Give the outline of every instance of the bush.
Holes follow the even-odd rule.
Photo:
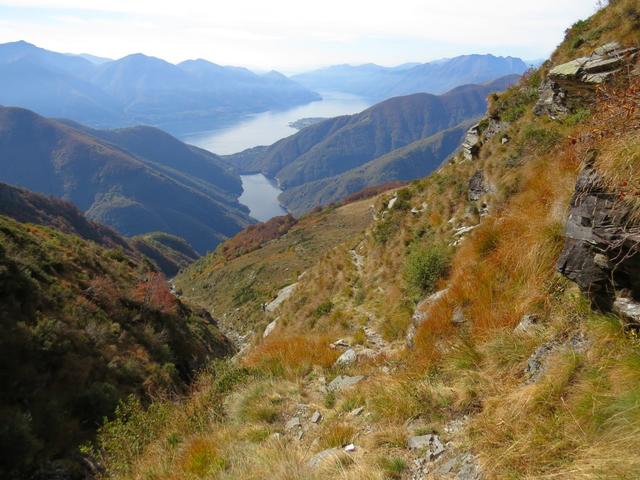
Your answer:
[[[451,256],[448,248],[442,245],[432,244],[425,247],[417,247],[409,254],[405,268],[405,279],[407,287],[410,292],[420,296],[431,293],[435,290],[436,282],[440,279],[445,276],[449,268]]]
[[[397,215],[390,214],[380,221],[375,227],[373,231],[373,237],[377,244],[384,244],[390,239],[398,232],[400,225],[400,219]]]
[[[329,300],[327,300],[319,305],[313,312],[313,315],[318,318],[326,315],[330,313],[334,307],[333,303]]]
[[[522,138],[523,143],[528,147],[535,149],[539,153],[546,153],[560,140],[561,135],[558,131],[547,128],[536,127],[535,125],[530,124],[523,129]]]

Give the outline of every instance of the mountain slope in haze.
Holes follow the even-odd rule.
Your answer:
[[[239,171],[245,173],[260,172],[269,177],[277,179],[281,188],[286,192],[282,196],[283,202],[298,214],[303,208],[313,208],[312,198],[321,199],[323,195],[315,196],[316,189],[325,187],[326,183],[310,183],[340,175],[362,166],[397,149],[445,130],[451,129],[483,114],[487,106],[486,98],[489,93],[503,90],[515,82],[518,76],[507,76],[484,85],[470,85],[459,87],[443,95],[419,94],[391,98],[355,115],[338,117],[317,123],[266,148],[259,147],[225,157]],[[435,169],[456,147],[451,140],[462,138],[458,127],[455,134],[447,135],[447,141],[443,143],[436,141],[431,144],[430,152],[435,155],[423,164]],[[384,181],[414,178],[409,172],[419,171],[422,176],[428,172],[423,167],[413,168],[407,158],[420,162],[419,158],[402,154],[395,158],[403,157],[405,161],[394,164],[399,178],[392,178],[393,168],[387,167]],[[363,188],[374,184],[376,168],[361,170],[362,180],[355,183],[349,194],[357,190],[356,185],[361,182]],[[304,185],[304,199],[286,191]],[[443,148],[431,149],[438,144]],[[390,164],[386,159],[380,164]],[[332,199],[337,199],[334,193]]]
[[[40,48],[23,41],[0,44],[0,104],[31,109],[43,115],[68,118],[97,127],[115,127],[142,123],[160,126],[175,132],[183,132],[205,127],[209,129],[216,125],[237,119],[244,115],[274,108],[288,107],[320,99],[319,95],[276,72],[259,75],[242,68],[221,66],[203,60],[189,61],[175,65],[158,58],[135,54],[116,60],[57,53]]]
[[[241,206],[236,199],[240,192],[239,179],[226,171],[215,156],[205,151],[187,146],[158,130],[146,128],[98,133],[110,141],[90,135],[86,128],[45,118],[27,110],[15,108],[0,108],[0,181],[25,187],[31,190],[70,200],[91,219],[110,226],[127,236],[156,231],[162,231],[183,237],[201,253],[211,250],[220,242],[252,222],[245,207]],[[200,172],[220,172],[220,177],[210,178],[199,178]],[[184,158],[185,171],[181,171],[180,158]]]
[[[474,54],[455,57],[422,64],[408,64],[395,67],[383,67],[375,64],[353,65],[338,65],[296,75],[291,78],[310,89],[321,91],[341,91],[377,100],[415,93],[427,93],[438,94],[446,92],[460,85],[484,83],[507,75],[524,73],[528,67],[521,59],[512,57],[497,57],[489,54],[485,55]]]
[[[458,149],[467,131],[476,120],[472,120],[460,124],[453,128],[441,131],[435,134],[394,150],[360,166],[335,176],[321,179],[300,185],[284,191],[279,198],[282,205],[295,215],[299,215],[320,205],[330,204],[369,187],[380,185],[394,181],[408,181],[425,176],[434,171],[452,154]]]

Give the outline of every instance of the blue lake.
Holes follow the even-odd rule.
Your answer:
[[[252,175],[242,175],[241,178],[244,191],[238,200],[242,204],[249,208],[251,216],[260,221],[266,221],[276,216],[284,215],[288,212],[279,205],[278,196],[282,191],[275,186],[275,184],[262,174],[254,174]]]
[[[371,106],[371,102],[353,95],[333,92],[321,92],[322,100],[280,111],[269,111],[249,116],[245,119],[230,126],[181,136],[181,140],[220,155],[232,154],[258,145],[270,145],[286,137],[298,132],[288,124],[302,118],[319,117],[332,117],[357,113]],[[244,192],[238,201],[250,208],[253,217],[260,221],[265,221],[275,216],[286,214],[286,212],[280,205],[277,198],[282,191],[262,174],[241,176]]]

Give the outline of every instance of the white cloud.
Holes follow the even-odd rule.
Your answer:
[[[361,62],[398,63],[464,53],[492,51],[496,53],[537,56],[547,53],[561,40],[564,29],[576,20],[594,12],[595,0],[546,0],[528,1],[486,0],[482,2],[463,0],[325,0],[321,3],[298,0],[232,0],[164,2],[153,0],[0,0],[0,7],[6,20],[0,31],[0,42],[22,38],[52,49],[71,51],[89,51],[100,55],[119,56],[140,51],[176,61],[192,57],[203,57],[222,63],[242,64],[266,68],[273,67],[301,68],[305,66],[342,62]]]

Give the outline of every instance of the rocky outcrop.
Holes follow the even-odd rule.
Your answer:
[[[463,155],[466,160],[471,161],[476,158],[480,150],[481,144],[481,138],[479,124],[474,124],[467,132],[465,138],[462,145],[462,151]]]
[[[468,183],[468,197],[469,201],[478,201],[484,194],[489,192],[489,190],[485,183],[484,175],[482,170],[477,170],[474,174],[470,179]]]
[[[551,70],[540,88],[539,99],[534,109],[535,115],[547,115],[553,118],[559,118],[571,113],[592,101],[597,85],[604,83],[626,67],[630,65],[637,55],[638,49],[634,48],[622,48],[618,43],[614,42],[597,48],[590,57],[581,57],[555,67]]]
[[[558,271],[578,284],[581,290],[591,299],[593,306],[603,311],[612,311],[617,298],[624,299],[617,302],[619,313],[639,311],[634,307],[640,300],[640,221],[632,215],[630,207],[618,200],[616,193],[605,187],[592,165],[596,156],[596,152],[591,152],[588,161],[578,177],[575,190],[570,206],[570,213],[566,226],[564,247],[557,263]],[[629,323],[634,319],[633,315],[622,315]]]

